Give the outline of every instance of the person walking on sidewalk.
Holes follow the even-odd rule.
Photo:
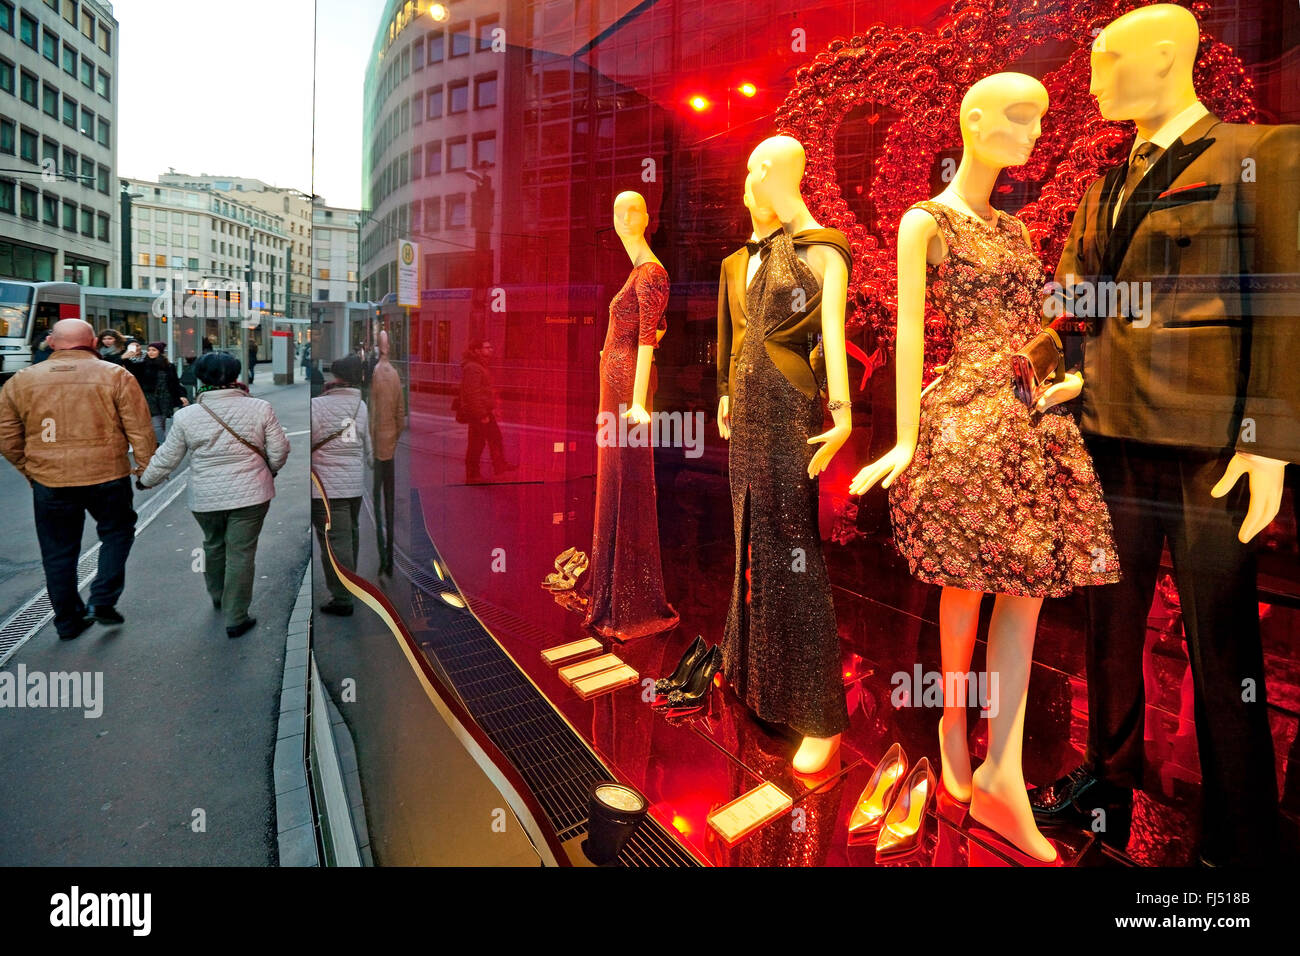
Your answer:
[[[488,365],[493,355],[493,345],[488,339],[474,340],[463,357],[462,379],[459,397],[458,420],[468,425],[468,438],[466,458],[466,484],[481,483],[480,462],[484,446],[488,447],[493,466],[493,477],[515,470],[517,466],[507,463],[504,453],[502,435],[495,417],[496,400]]]
[[[75,638],[95,621],[109,626],[125,623],[115,606],[124,589],[126,564],[133,541],[136,518],[129,475],[144,471],[157,447],[144,397],[133,376],[119,365],[98,359],[94,328],[78,318],[56,321],[49,336],[52,353],[47,360],[19,371],[0,390],[0,452],[29,481],[33,494],[35,524],[56,631],[61,639]],[[79,595],[77,566],[86,511],[94,518],[100,545],[97,573],[91,585],[89,608]],[[128,457],[128,442],[135,456],[134,469]]]
[[[187,453],[193,453],[189,483],[189,506],[204,535],[204,579],[215,609],[223,610],[227,636],[237,638],[257,625],[248,612],[252,594],[258,538],[271,500],[275,495],[274,475],[284,466],[291,448],[270,403],[251,396],[239,378],[241,367],[238,359],[226,353],[214,352],[203,355],[194,366],[200,386],[195,404],[177,411],[169,434],[139,481],[146,488],[160,483],[181,464]]]
[[[405,401],[400,377],[389,361],[389,339],[386,330],[379,333],[379,359],[371,372],[370,401],[370,424],[374,431],[373,440],[374,449],[372,495],[376,516],[376,526],[381,574],[392,574],[393,560],[395,512],[395,452],[398,440],[405,426]]]
[[[312,468],[324,490],[324,500],[314,481],[312,487],[312,522],[318,537],[325,577],[332,599],[319,607],[323,613],[345,616],[353,614],[353,599],[336,572],[330,558],[330,549],[338,564],[350,571],[356,569],[359,546],[359,513],[364,484],[365,465],[371,456],[368,414],[360,390],[364,366],[359,356],[349,355],[335,361],[330,368],[335,381],[327,383],[322,394],[311,401]]]
[[[113,328],[107,328],[100,332],[96,343],[100,357],[114,364],[123,365],[127,343],[124,335]]]
[[[175,367],[166,357],[166,342],[149,342],[145,355],[140,361],[136,375],[150,409],[151,419],[157,440],[161,444],[166,436],[166,423],[176,408],[187,406],[189,401],[184,389],[181,385]]]

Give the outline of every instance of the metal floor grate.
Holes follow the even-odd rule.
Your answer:
[[[438,595],[455,590],[453,585],[424,570],[434,558],[443,563],[432,543],[422,533],[422,521],[411,522],[418,556],[411,560],[398,552],[394,563],[412,580],[412,611],[426,623],[414,632],[423,650],[432,656],[483,731],[511,761],[542,806],[562,843],[586,832],[588,793],[592,783],[610,777],[603,765],[472,615],[452,610]],[[659,823],[648,817],[618,858],[622,865],[644,867],[679,867],[699,864]],[[535,625],[506,610],[474,602],[484,621],[539,644],[555,639]],[[413,492],[412,512],[419,514],[418,492]]]

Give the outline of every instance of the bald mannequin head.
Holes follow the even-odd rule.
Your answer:
[[[644,197],[638,192],[628,190],[617,195],[614,202],[614,222],[615,230],[620,237],[634,239],[643,236],[649,222],[647,206]]]
[[[988,76],[974,83],[963,97],[960,107],[960,121],[964,149],[980,161],[992,167],[1018,166],[1025,162],[1041,132],[1041,119],[1050,104],[1047,90],[1039,80],[1025,74],[1013,72],[1003,72]]]
[[[69,349],[81,347],[93,347],[96,340],[95,331],[91,325],[82,320],[69,318],[60,320],[53,325],[48,340],[52,350]]]
[[[764,140],[754,149],[749,158],[745,190],[745,204],[750,210],[761,207],[773,209],[780,216],[787,212],[783,207],[788,196],[798,196],[806,161],[805,151],[799,141],[787,135],[778,135]]]
[[[1200,27],[1194,15],[1187,9],[1171,4],[1156,4],[1131,11],[1111,22],[1099,33],[1092,46],[1090,91],[1097,99],[1101,114],[1108,120],[1134,120],[1141,126],[1145,123],[1156,126],[1197,99],[1191,78],[1199,45]]]

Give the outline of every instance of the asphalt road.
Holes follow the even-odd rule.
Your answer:
[[[191,553],[203,540],[182,493],[136,538],[128,566],[126,590],[118,606],[127,623],[114,629],[96,625],[72,642],[60,642],[49,624],[29,640],[2,668],[9,672],[88,672],[102,675],[102,715],[93,718],[74,708],[0,708],[0,865],[274,865],[276,861],[272,767],[287,623],[309,555],[309,395],[307,385],[271,386],[269,371],[254,385],[254,394],[272,402],[293,446],[262,532],[251,612],[259,626],[237,641],[226,638],[220,613],[212,610],[200,574],[191,570]],[[0,621],[44,586],[26,481],[1,461],[0,494],[9,505],[10,520],[0,541]],[[135,495],[137,512],[153,496],[171,494],[183,473],[155,489]],[[88,518],[83,551],[95,543],[93,524]]]

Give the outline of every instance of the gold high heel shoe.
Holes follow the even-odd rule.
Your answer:
[[[566,565],[570,562],[580,553],[576,547],[570,547],[560,554],[555,560],[555,571],[547,575],[542,582],[542,587],[550,589],[555,585],[565,580],[568,576],[565,571]]]
[[[907,757],[899,743],[894,743],[880,760],[862,792],[852,812],[848,826],[849,844],[865,843],[878,832],[895,797],[907,766]]]
[[[876,857],[877,861],[904,856],[920,848],[925,834],[926,811],[937,790],[937,780],[927,758],[923,757],[902,785],[898,798],[887,814],[877,840]]]
[[[553,591],[570,591],[577,585],[577,579],[588,567],[588,556],[582,552],[578,552],[565,566],[562,571],[563,579],[555,583],[544,586]]]

